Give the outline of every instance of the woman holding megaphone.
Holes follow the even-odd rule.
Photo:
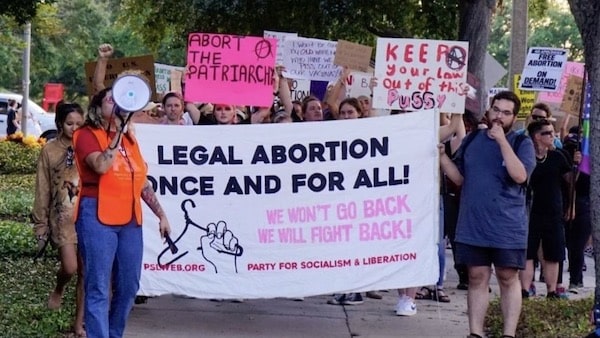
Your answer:
[[[129,128],[129,114],[115,104],[118,94],[113,98],[113,88],[103,88],[92,98],[84,124],[74,135],[75,157],[81,181],[81,186],[75,218],[80,250],[84,265],[85,313],[85,329],[89,337],[122,337],[127,319],[139,287],[143,249],[142,232],[142,214],[141,199],[145,202],[159,219],[159,230],[162,238],[170,234],[170,225],[147,179],[147,167],[134,134]],[[115,91],[117,87],[118,78],[114,85]]]

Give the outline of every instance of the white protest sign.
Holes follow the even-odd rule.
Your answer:
[[[346,81],[346,96],[349,97],[369,96],[372,94],[370,89],[369,84],[373,75],[372,73],[358,72],[351,72]]]
[[[394,109],[409,111],[438,108],[441,112],[464,113],[466,95],[469,89],[467,81],[468,42],[460,41],[451,41],[411,39],[377,38],[375,76],[378,80],[378,84],[374,89],[373,105],[375,108]]]
[[[267,38],[275,38],[277,41],[276,64],[277,65],[282,65],[283,63],[284,45],[284,41],[288,38],[298,38],[297,33],[280,32],[264,30],[263,36]]]
[[[142,125],[136,126],[136,134],[149,170],[149,179],[169,220],[177,252],[171,252],[159,237],[157,218],[144,206],[144,250],[139,294],[143,295],[182,294],[200,298],[258,298],[293,297],[430,285],[438,279],[437,241],[439,225],[438,153],[436,148],[438,128],[434,110],[416,114],[327,122],[327,134],[320,123],[301,123],[211,127]]]
[[[531,47],[529,50],[519,84],[519,89],[523,90],[538,91],[546,91],[553,92],[559,90],[560,80],[566,65],[568,53],[566,49]]]
[[[493,87],[488,90],[487,101],[486,105],[486,109],[489,109],[490,107],[491,101],[494,96],[500,92],[509,90],[505,87]]]
[[[155,80],[156,88],[156,92],[159,94],[163,94],[172,90],[171,87],[171,70],[177,70],[182,72],[186,69],[184,67],[180,67],[158,63],[154,63]]]
[[[322,81],[333,81],[339,78],[343,67],[338,66],[333,63],[337,42],[328,40],[301,38],[295,39],[287,38],[284,42],[285,47],[283,64],[286,69],[286,77],[298,79],[298,78]]]
[[[290,87],[291,97],[292,101],[302,101],[306,97],[311,95],[311,81],[306,79],[291,79],[291,83]]]

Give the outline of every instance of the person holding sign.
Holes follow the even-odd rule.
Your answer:
[[[75,157],[82,187],[79,193],[78,205],[75,209],[76,228],[78,237],[78,244],[84,265],[85,313],[85,328],[89,337],[122,337],[130,310],[139,287],[143,249],[142,230],[142,214],[141,199],[145,202],[159,219],[160,236],[164,237],[170,233],[170,225],[147,178],[147,166],[143,159],[136,139],[129,127],[128,119],[119,114],[126,114],[117,110],[110,87],[102,90],[92,98],[83,127],[77,130],[74,135]]]
[[[479,338],[484,335],[484,322],[489,302],[489,282],[492,272],[491,266],[493,263],[500,288],[501,305],[504,322],[503,329],[503,337],[514,337],[522,305],[521,288],[518,272],[525,268],[528,224],[524,187],[535,167],[535,152],[530,138],[523,138],[514,151],[513,146],[517,136],[511,129],[516,121],[520,106],[520,100],[513,92],[501,91],[493,97],[491,107],[486,113],[488,128],[474,131],[466,138],[459,149],[454,162],[446,155],[443,144],[439,146],[441,168],[456,185],[462,185],[461,196],[455,241],[457,248],[456,257],[457,263],[466,265],[469,273],[468,294],[468,310],[470,337]]]

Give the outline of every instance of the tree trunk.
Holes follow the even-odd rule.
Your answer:
[[[595,277],[596,281],[595,296],[595,303],[600,305],[600,184],[600,73],[600,59],[597,55],[597,52],[600,47],[600,1],[596,0],[569,0],[569,4],[582,37],[584,48],[585,67],[592,90],[590,124],[590,155],[591,159],[590,196],[592,232],[594,250],[595,254]]]
[[[487,93],[484,92],[485,85],[484,80],[484,73],[485,57],[488,44],[490,28],[490,23],[493,11],[496,5],[496,0],[468,0],[464,1],[459,1],[459,29],[458,40],[469,41],[468,71],[478,79],[480,89],[477,93],[477,99],[480,107],[479,111],[473,112],[480,120],[485,110],[485,103],[487,99]]]

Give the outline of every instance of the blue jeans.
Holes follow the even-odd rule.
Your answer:
[[[97,216],[97,198],[83,197],[80,202],[78,218],[76,222],[79,249],[83,260],[85,300],[85,327],[88,338],[122,338],[129,313],[133,305],[139,286],[143,248],[142,228],[133,220],[128,224],[123,226],[109,226],[101,224]]]

